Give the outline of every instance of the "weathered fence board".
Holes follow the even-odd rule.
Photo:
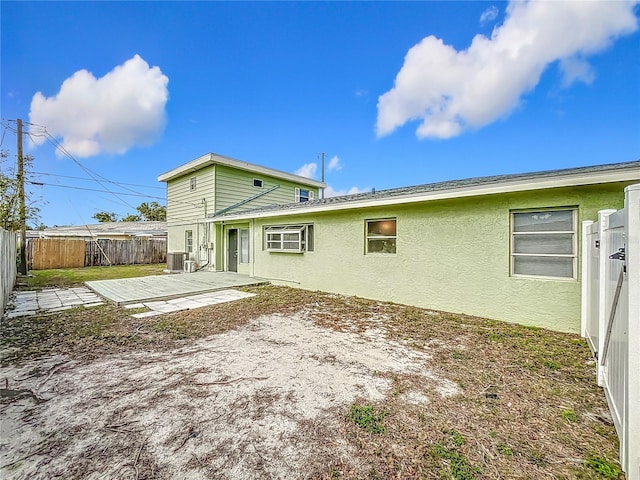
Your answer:
[[[0,228],[0,318],[4,313],[4,309],[15,284],[17,273],[17,266],[16,262],[17,250],[17,236],[15,232],[10,232]]]
[[[151,239],[142,237],[129,240],[124,240],[102,239],[95,241],[87,242],[87,246],[85,258],[85,266],[101,266],[131,264],[143,264],[166,263],[166,252],[167,244],[166,239]]]
[[[167,243],[166,238],[151,238],[142,237],[126,240],[104,239],[95,240],[46,238],[29,239],[27,249],[27,260],[32,270],[56,268],[72,268],[88,266],[98,266],[165,263]]]

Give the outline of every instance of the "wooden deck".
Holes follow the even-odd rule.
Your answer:
[[[119,305],[156,300],[166,300],[190,295],[243,286],[265,284],[270,282],[263,279],[250,277],[232,272],[196,272],[192,273],[150,276],[124,279],[91,281],[85,283],[89,288],[101,296]]]

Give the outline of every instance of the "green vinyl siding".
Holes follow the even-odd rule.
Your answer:
[[[173,180],[167,181],[167,221],[169,227],[192,223],[205,217],[205,209],[212,211],[214,200],[214,170],[213,166],[209,166],[192,173],[187,174]],[[196,177],[196,189],[191,191],[191,178]]]
[[[598,209],[623,207],[623,189],[626,184],[613,184],[559,188],[398,205],[255,219],[253,238],[255,249],[253,275],[307,289],[327,291],[419,306],[444,311],[468,314],[562,331],[580,332],[580,243],[578,243],[578,273],[574,279],[560,279],[517,277],[510,274],[510,220],[512,210],[569,207],[577,209],[577,236],[582,220],[596,220]],[[262,248],[264,227],[268,225],[314,223],[315,252],[294,255],[268,252]],[[396,218],[396,253],[392,255],[367,255],[364,248],[366,220]]]
[[[314,192],[314,196],[318,199],[318,189],[290,181],[216,164],[215,169],[216,212],[246,200],[262,192],[266,192],[275,186],[279,187],[251,201],[233,209],[234,212],[276,204],[285,204],[295,202],[295,188],[303,188]],[[262,188],[254,187],[254,179],[262,180],[263,184]]]

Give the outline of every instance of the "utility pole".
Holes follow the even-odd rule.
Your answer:
[[[322,162],[321,160],[322,166],[322,175],[321,180],[324,184],[325,180],[325,153],[323,152],[322,151],[321,156]],[[324,200],[324,188],[323,186],[322,191],[322,197]]]
[[[18,185],[19,207],[20,235],[19,258],[18,272],[22,275],[27,275],[26,248],[26,219],[25,194],[24,183],[25,185],[24,170],[23,145],[22,138],[23,134],[22,129],[23,125],[21,119],[17,119],[17,144],[18,162],[17,181]]]

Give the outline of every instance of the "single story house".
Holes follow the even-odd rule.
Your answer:
[[[640,181],[640,161],[522,174],[505,175],[450,181],[338,197],[264,206],[242,211],[222,210],[204,217],[219,245],[215,269],[236,271],[286,285],[414,305],[449,312],[462,313],[574,333],[580,332],[581,286],[580,282],[581,250],[580,225],[583,220],[596,220],[598,210],[623,207],[623,187]],[[168,243],[176,245],[170,226]],[[174,208],[169,196],[168,209]],[[238,238],[242,247],[238,255]]]
[[[28,230],[26,234],[26,239],[37,238],[78,239],[92,240],[103,239],[128,240],[134,238],[167,238],[167,223],[163,221],[141,221],[139,222],[105,222],[93,224],[69,226],[49,227],[42,230]]]

